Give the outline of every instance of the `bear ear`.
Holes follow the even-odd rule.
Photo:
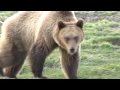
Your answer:
[[[81,28],[83,28],[83,20],[82,19],[78,20],[78,21],[76,25]]]
[[[58,24],[58,26],[59,30],[65,27],[66,26],[64,22],[63,21],[59,21]]]

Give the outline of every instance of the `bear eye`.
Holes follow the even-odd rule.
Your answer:
[[[78,39],[78,36],[74,37],[74,39],[77,43]]]
[[[65,37],[65,41],[69,42],[68,41],[71,39],[69,37]]]

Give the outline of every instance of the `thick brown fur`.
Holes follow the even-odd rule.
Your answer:
[[[43,76],[42,74],[44,63],[46,58],[55,48],[60,47],[61,53],[62,59],[61,57],[61,62],[66,78],[77,78],[77,71],[79,59],[79,47],[77,51],[74,55],[67,54],[69,53],[65,50],[64,44],[63,47],[59,37],[59,40],[57,35],[60,31],[58,29],[58,22],[63,21],[61,22],[66,22],[69,28],[69,24],[73,25],[73,21],[75,29],[78,29],[77,24],[75,27],[75,25],[77,22],[78,21],[74,15],[74,13],[70,11],[25,11],[22,12],[19,12],[16,14],[7,19],[4,23],[2,27],[2,33],[0,45],[0,67],[1,69],[2,67],[4,76],[6,76],[12,78],[16,78],[18,73],[20,70],[22,66],[27,55],[30,57],[30,62],[32,71],[35,77],[40,78],[44,77]],[[81,30],[79,35],[83,38],[83,33]]]
[[[77,79],[77,71],[79,63],[79,58],[80,60],[79,56],[79,52],[78,52],[73,55],[69,55],[64,49],[60,49],[62,54],[61,57],[61,62],[62,68],[64,72],[65,77],[69,79],[69,78],[76,79]],[[79,50],[78,49],[78,51],[79,51]]]

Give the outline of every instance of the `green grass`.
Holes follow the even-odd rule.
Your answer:
[[[81,79],[120,79],[120,23],[113,20],[113,21],[105,19],[103,21],[103,19],[95,22],[89,21],[91,22],[86,22],[84,26],[85,38],[84,42],[82,42],[81,55],[81,60],[79,64],[78,77]],[[64,79],[64,76],[60,66],[60,59],[59,61],[60,54],[58,49],[57,49],[48,57],[45,63],[43,75],[47,76],[48,78],[55,79]],[[28,61],[26,61],[21,72],[18,76],[18,78],[23,79],[33,79],[33,75],[31,72],[30,67]],[[112,16],[112,13],[115,17],[116,12],[112,11],[114,12],[107,11],[109,12],[105,12],[101,11],[103,12],[96,12],[102,15],[105,15]],[[2,76],[1,78],[3,78]]]
[[[119,23],[111,21],[103,20],[93,23],[90,22],[86,23],[85,27],[86,31],[85,30],[86,40],[83,42],[82,47],[83,47],[81,52],[82,54],[82,58],[81,60],[79,74],[80,78],[91,79],[116,79],[120,78],[120,45],[120,29],[118,29]],[[115,29],[116,27],[117,29]]]

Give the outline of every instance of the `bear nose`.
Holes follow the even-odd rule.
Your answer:
[[[72,49],[71,47],[70,52],[73,53],[75,49],[73,47]]]

